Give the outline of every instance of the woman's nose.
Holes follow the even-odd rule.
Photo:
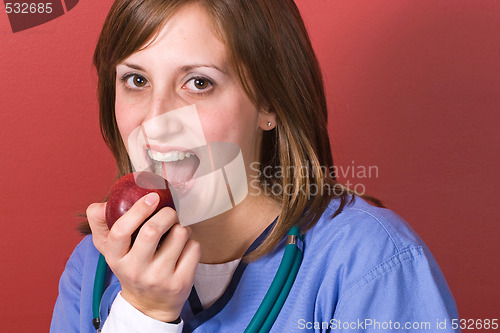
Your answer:
[[[143,130],[148,138],[155,140],[157,140],[180,133],[183,128],[182,122],[176,114],[176,112],[172,112],[184,106],[176,103],[174,98],[168,99],[162,95],[158,97],[154,98],[151,104],[151,108],[147,118],[142,124]]]

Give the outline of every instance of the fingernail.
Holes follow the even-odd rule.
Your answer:
[[[159,196],[157,193],[153,192],[147,194],[144,201],[147,205],[152,206],[158,202],[159,200]]]

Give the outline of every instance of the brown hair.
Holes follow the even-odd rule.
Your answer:
[[[247,94],[256,105],[265,105],[276,114],[277,124],[273,130],[264,132],[261,148],[260,171],[260,187],[281,205],[281,214],[272,231],[264,242],[247,259],[255,259],[271,251],[293,225],[298,225],[304,233],[316,223],[332,198],[340,198],[340,206],[331,217],[338,215],[348,203],[349,194],[361,196],[382,207],[382,202],[374,198],[356,193],[339,183],[330,172],[333,162],[327,128],[327,108],[320,68],[298,9],[292,0],[167,0],[163,1],[147,0],[116,0],[107,17],[95,50],[94,61],[98,76],[98,92],[101,132],[106,143],[114,155],[118,168],[118,177],[131,172],[130,162],[116,123],[114,106],[115,100],[115,69],[118,63],[140,49],[161,30],[162,25],[179,7],[188,3],[195,3],[203,7],[211,18],[216,32],[227,47],[234,67]],[[264,168],[291,172],[276,172],[267,177]],[[308,190],[314,187],[321,194],[310,196]],[[303,175],[297,171],[305,168],[309,171]],[[277,187],[282,189],[281,194],[271,190]],[[284,193],[285,188],[293,190]]]

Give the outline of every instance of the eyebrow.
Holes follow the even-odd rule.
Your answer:
[[[192,65],[188,65],[181,67],[181,70],[185,72],[187,72],[195,68],[204,67],[213,68],[225,74],[227,74],[228,73],[224,70],[215,65],[211,64],[194,64]]]
[[[193,69],[201,67],[213,68],[225,74],[227,74],[228,73],[224,70],[215,65],[211,64],[191,64],[193,65],[188,65],[181,67],[181,71],[186,72],[187,72]],[[140,66],[133,64],[125,62],[120,65],[124,65],[133,69],[141,71],[146,72],[146,70]]]
[[[146,72],[145,71],[142,67],[141,67],[137,65],[132,64],[124,62],[124,63],[121,64],[124,65],[133,69],[134,69],[138,70]]]

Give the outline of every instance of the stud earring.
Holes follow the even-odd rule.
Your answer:
[[[271,127],[272,125],[272,123],[271,122],[267,122],[268,127]]]

